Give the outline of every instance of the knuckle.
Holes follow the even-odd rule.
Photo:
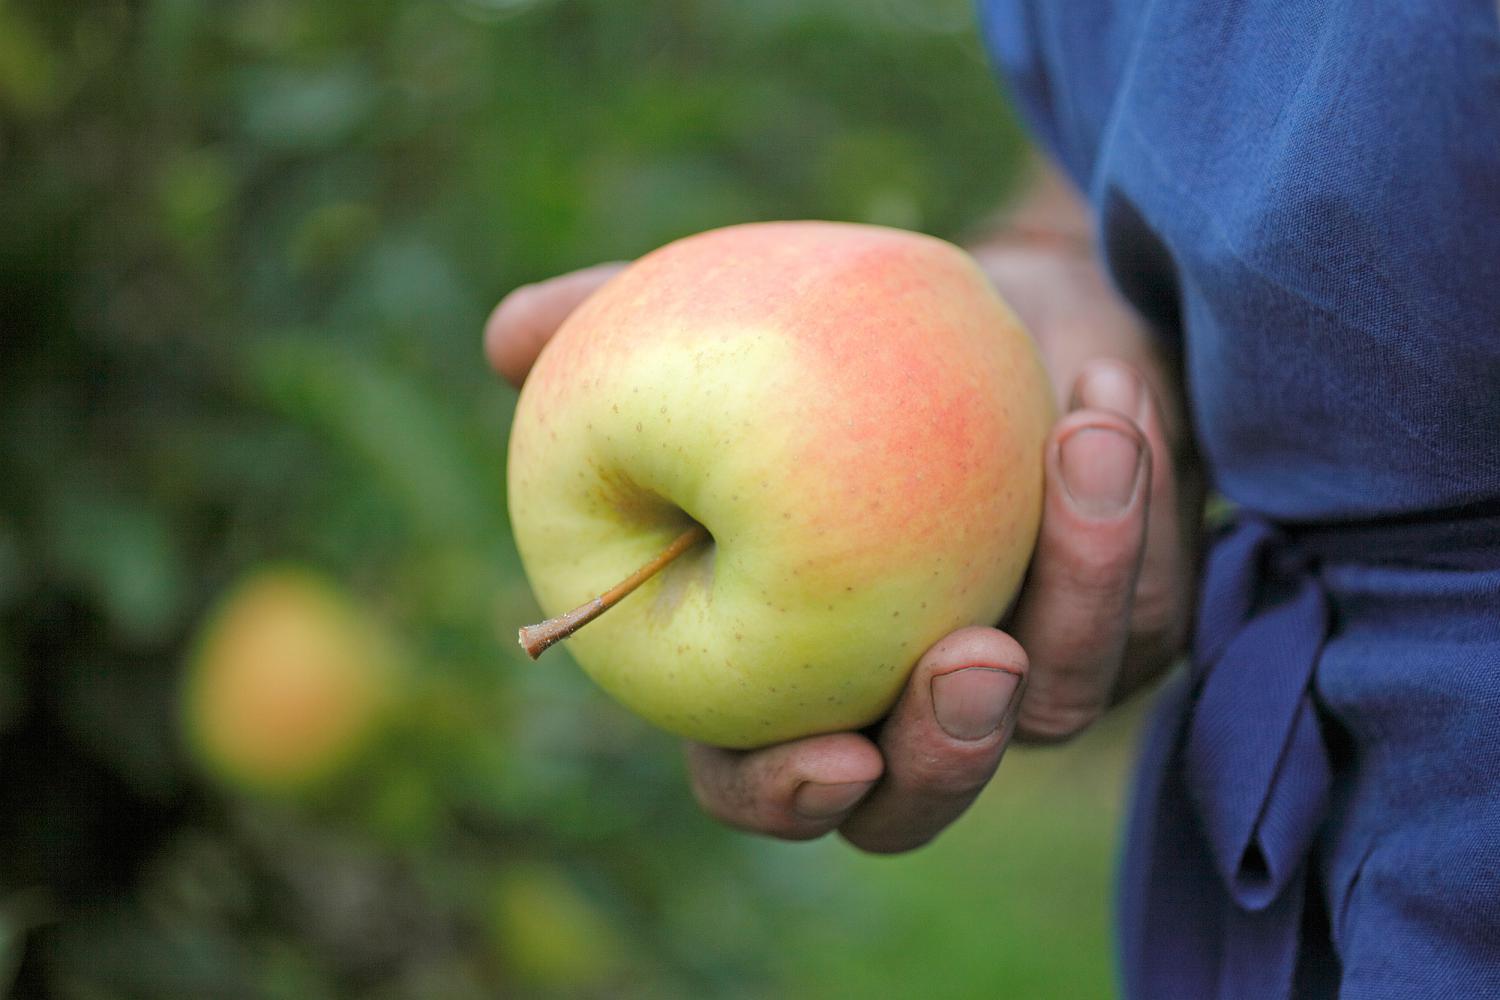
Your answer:
[[[722,825],[738,830],[788,839],[798,839],[790,835],[795,832],[796,825],[792,820],[751,797],[738,787],[702,787],[695,784],[694,793],[700,809],[709,817]]]
[[[1034,704],[1023,706],[1017,721],[1016,739],[1025,742],[1047,744],[1058,744],[1071,741],[1103,716],[1104,708],[1102,703],[1082,702],[1069,704],[1041,701]]]
[[[993,775],[998,764],[999,746],[998,741],[982,743],[980,747],[924,754],[909,761],[904,769],[904,781],[923,796],[944,799],[960,799],[974,796],[983,789]]]
[[[1128,547],[1094,544],[1072,547],[1060,560],[1071,590],[1091,599],[1123,597],[1137,562],[1138,553]]]
[[[725,808],[721,790],[695,769],[690,772],[689,784],[693,796],[700,810],[710,817],[722,823],[730,823],[731,818]]]
[[[689,769],[691,791],[701,810],[712,819],[730,828],[785,840],[797,841],[813,839],[826,833],[826,829],[795,814],[776,794],[776,789],[785,782],[784,767],[756,767],[747,758],[721,768],[695,765]]]
[[[690,789],[700,809],[712,818],[727,825],[744,826],[747,818],[756,811],[755,799],[740,768],[734,765],[722,766],[717,762],[707,762],[694,757],[688,770]]]

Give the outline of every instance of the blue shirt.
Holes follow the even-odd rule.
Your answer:
[[[1500,6],[1493,0],[981,0],[983,31],[1025,120],[1094,206],[1102,257],[1121,290],[1181,353],[1192,424],[1213,483],[1242,513],[1209,554],[1190,676],[1166,697],[1144,758],[1122,874],[1122,971],[1127,993],[1140,997],[1392,996],[1500,996]]]

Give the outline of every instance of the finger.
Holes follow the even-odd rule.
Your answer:
[[[621,261],[598,265],[518,288],[501,300],[487,319],[484,337],[485,352],[492,366],[512,384],[519,386],[547,342],[570,313],[598,288],[626,266]]]
[[[1026,586],[1012,620],[1012,631],[1030,654],[1034,676],[1018,721],[1019,737],[1050,742],[1072,736],[1092,722],[1110,705],[1129,631],[1132,601],[1145,547],[1153,455],[1144,436],[1134,422],[1106,409],[1083,409],[1069,414],[1055,426],[1046,452],[1046,485],[1041,529]]]
[[[1187,547],[1192,534],[1186,522],[1197,519],[1196,505],[1185,501],[1184,492],[1193,492],[1191,483],[1183,483],[1178,472],[1181,462],[1174,451],[1164,412],[1146,381],[1126,366],[1116,362],[1093,362],[1083,368],[1074,388],[1074,407],[1111,410],[1130,418],[1144,434],[1151,453],[1145,548],[1132,600],[1128,633],[1114,698],[1121,698],[1162,670],[1181,647],[1188,619],[1193,575],[1187,571],[1190,557]]]
[[[818,837],[837,827],[879,778],[884,767],[879,750],[866,738],[850,732],[804,739],[751,752],[727,750],[696,743],[686,743],[685,752],[693,791],[702,809],[717,820],[739,829],[791,840],[804,840]]]
[[[882,780],[839,830],[849,842],[864,850],[887,854],[924,845],[966,810],[994,773],[1009,737],[1027,678],[1027,656],[1018,643],[1001,631],[973,626],[954,632],[934,645],[920,660],[899,702],[880,730],[879,744],[886,768]]]

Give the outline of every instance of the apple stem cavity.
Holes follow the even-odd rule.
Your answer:
[[[520,645],[534,661],[547,649],[570,636],[613,606],[684,553],[709,537],[707,529],[701,524],[694,523],[654,557],[606,592],[565,613],[519,629],[518,637]]]

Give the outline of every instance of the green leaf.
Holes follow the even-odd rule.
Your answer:
[[[248,138],[269,149],[282,152],[328,150],[345,141],[377,111],[379,90],[367,69],[352,59],[314,67],[257,67],[239,72],[237,82],[240,128]]]
[[[62,576],[80,585],[98,600],[113,624],[134,640],[161,638],[177,620],[187,594],[183,555],[165,512],[134,498],[124,496],[88,478],[72,479],[60,476],[47,512],[47,537],[52,560]]]
[[[286,336],[255,343],[250,347],[248,372],[256,388],[281,413],[319,435],[335,454],[351,459],[397,502],[418,534],[479,538],[501,521],[501,497],[494,471],[483,468],[468,452],[456,417],[429,387],[409,373],[371,359],[350,343],[324,343],[311,336]]]

